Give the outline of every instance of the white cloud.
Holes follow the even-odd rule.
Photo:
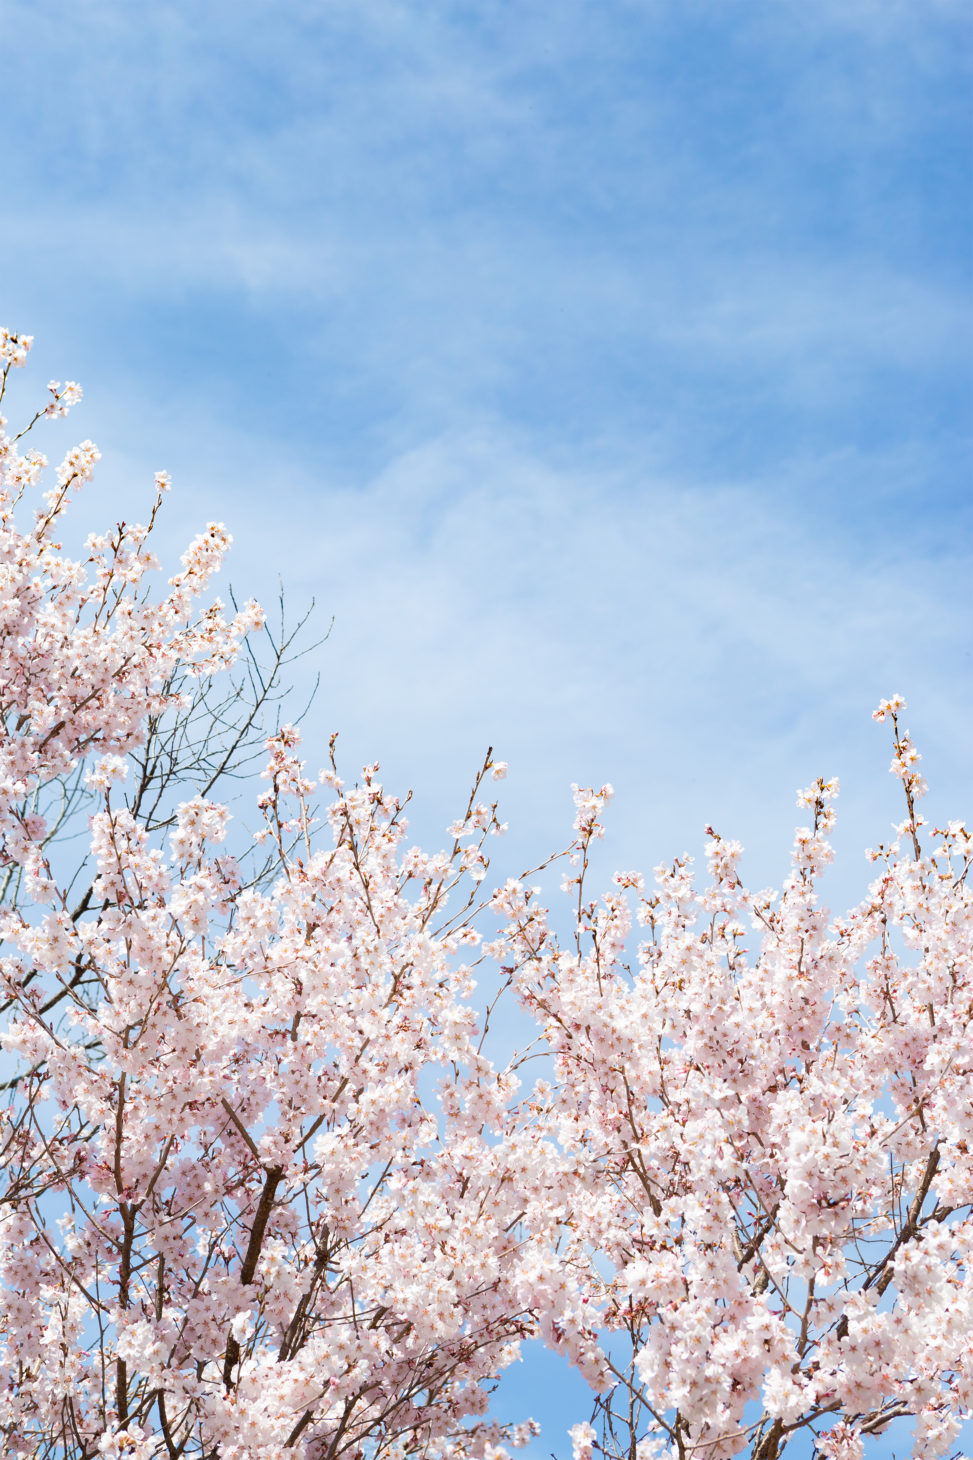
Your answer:
[[[885,770],[888,749],[869,717],[879,697],[900,690],[910,699],[934,789],[961,785],[971,681],[962,587],[970,572],[963,545],[889,529],[873,510],[857,535],[835,531],[833,502],[863,477],[889,479],[894,507],[929,470],[921,454],[795,459],[775,485],[696,484],[668,476],[646,453],[570,463],[495,425],[453,432],[397,454],[362,486],[341,484],[266,438],[183,421],[173,440],[191,443],[166,461],[175,477],[166,558],[206,517],[225,519],[237,539],[227,573],[240,591],[272,599],[280,573],[295,612],[314,595],[322,628],[334,616],[334,632],[305,670],[321,669],[322,688],[309,720],[308,758],[315,765],[336,728],[346,769],[380,758],[390,784],[420,792],[416,823],[424,839],[439,838],[488,742],[512,765],[508,798],[516,856],[527,859],[559,844],[568,830],[569,782],[613,780],[620,792],[612,817],[612,861],[645,867],[698,841],[709,819],[752,846],[761,884],[782,876],[795,788],[822,773],[841,775],[855,890],[860,847],[880,839],[899,809]],[[115,515],[114,497],[158,464],[105,453],[100,500],[92,498],[85,524]]]

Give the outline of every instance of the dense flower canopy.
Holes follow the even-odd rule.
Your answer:
[[[350,788],[340,779],[333,742],[324,772],[312,780],[289,724],[267,738],[257,832],[243,842],[211,790],[257,732],[256,706],[217,751],[179,759],[226,724],[207,693],[264,623],[261,609],[198,605],[230,541],[217,523],[194,540],[162,596],[152,594],[150,536],[169,481],[160,472],[149,522],[88,538],[82,562],[66,556],[55,538],[70,499],[98,461],[90,441],[68,453],[27,526],[17,524],[47,465],[0,426],[0,859],[4,880],[0,952],[7,1103],[0,1113],[0,1432],[11,1456],[266,1460],[355,1456],[497,1457],[535,1431],[493,1419],[489,1399],[525,1337],[539,1337],[577,1366],[591,1385],[593,1410],[570,1431],[575,1455],[771,1459],[811,1438],[820,1456],[854,1460],[896,1419],[915,1416],[914,1454],[949,1454],[973,1403],[973,1290],[967,1262],[973,1228],[972,839],[961,821],[929,829],[916,808],[924,788],[897,695],[875,712],[889,727],[907,812],[894,841],[869,853],[877,874],[860,906],[832,920],[818,901],[838,785],[821,778],[799,797],[810,824],[798,831],[782,892],[749,893],[738,874],[741,847],[709,830],[705,887],[685,857],[657,870],[654,889],[624,872],[601,899],[589,895],[589,858],[611,790],[579,789],[564,881],[574,934],[562,942],[529,878],[491,885],[487,847],[503,827],[485,789],[506,770],[489,752],[442,853],[411,846],[403,801],[384,790],[374,765]],[[542,1063],[490,1059],[490,1013],[501,995],[535,1019]],[[80,400],[78,385],[55,383],[27,430]],[[0,331],[2,381],[26,361],[31,339]]]

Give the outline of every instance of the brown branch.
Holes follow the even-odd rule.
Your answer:
[[[278,1166],[266,1170],[264,1183],[254,1220],[240,1275],[241,1286],[247,1286],[251,1284],[256,1271],[268,1222],[273,1208],[276,1191],[283,1177],[283,1168]],[[232,1333],[228,1336],[223,1369],[223,1382],[227,1389],[233,1388],[233,1372],[241,1357],[241,1346]]]

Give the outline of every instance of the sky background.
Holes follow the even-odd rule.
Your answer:
[[[82,381],[86,403],[40,442],[52,458],[81,436],[96,439],[104,461],[77,519],[85,532],[148,511],[153,471],[166,466],[175,481],[161,538],[167,563],[207,519],[225,520],[237,541],[228,575],[239,593],[273,601],[279,576],[294,616],[313,598],[329,641],[312,657],[323,683],[307,722],[309,761],[318,765],[334,728],[348,769],[379,758],[388,785],[416,788],[416,833],[438,843],[489,743],[511,766],[504,797],[512,861],[535,861],[568,838],[571,781],[616,785],[605,865],[643,868],[700,845],[707,821],[745,842],[753,885],[780,884],[798,788],[824,773],[842,778],[835,901],[856,901],[868,880],[861,852],[901,817],[884,730],[869,719],[879,697],[903,692],[931,786],[930,817],[970,815],[973,294],[971,283],[973,9],[966,0],[480,0],[152,3],[0,0],[1,147],[5,187],[0,323],[36,336],[32,368],[14,396],[26,409],[52,376]],[[535,1356],[509,1400],[548,1422],[539,1457],[584,1413],[578,1389]]]

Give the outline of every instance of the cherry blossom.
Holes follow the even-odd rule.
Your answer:
[[[738,871],[742,848],[708,828],[708,886],[698,887],[688,857],[657,868],[654,892],[626,873],[601,900],[588,900],[583,880],[591,841],[600,834],[605,791],[576,790],[577,940],[569,951],[560,946],[534,893],[510,885],[493,902],[506,916],[505,939],[518,942],[517,983],[555,1055],[556,1077],[528,1106],[534,1131],[560,1163],[559,1183],[535,1184],[525,1222],[538,1233],[547,1223],[563,1275],[559,1311],[547,1320],[555,1345],[578,1362],[601,1364],[598,1439],[582,1425],[572,1430],[576,1454],[592,1445],[609,1455],[776,1458],[793,1438],[811,1434],[821,1455],[860,1456],[896,1417],[915,1416],[915,1456],[951,1452],[973,1407],[973,1286],[968,1261],[973,1231],[973,904],[967,884],[973,840],[961,821],[926,834],[915,804],[925,789],[897,695],[875,713],[893,727],[893,772],[904,784],[908,812],[893,841],[868,854],[881,870],[857,908],[831,920],[818,900],[817,883],[830,860],[837,781],[821,779],[798,796],[813,821],[796,831],[789,873],[779,894],[748,892]],[[596,1359],[589,1352],[592,1327],[601,1335]]]
[[[89,477],[99,456],[91,442],[69,452],[27,531],[13,517],[26,491],[41,489],[44,463],[4,436],[0,550],[7,592],[0,632],[0,827],[7,880],[0,976],[10,1015],[2,1047],[19,1064],[3,1119],[3,1189],[0,1201],[0,1433],[10,1456],[270,1457],[376,1453],[500,1457],[534,1433],[530,1424],[500,1425],[487,1416],[491,1391],[525,1335],[537,1332],[520,1221],[522,1195],[511,1174],[520,1150],[508,1113],[519,1087],[513,1070],[495,1070],[483,1054],[464,947],[476,948],[475,889],[486,873],[485,839],[503,829],[479,788],[496,766],[487,755],[449,851],[429,856],[408,844],[402,803],[385,792],[372,765],[345,791],[333,759],[325,778],[333,795],[320,826],[294,727],[286,724],[266,742],[265,788],[255,799],[271,861],[260,872],[228,842],[229,811],[198,791],[156,816],[151,785],[159,725],[187,707],[174,685],[223,672],[263,617],[254,603],[228,618],[219,601],[197,608],[230,542],[217,523],[193,541],[160,599],[146,591],[156,562],[147,545],[168,480],[160,472],[149,523],[89,537],[86,562],[65,558],[53,537],[70,495]],[[86,889],[79,894],[59,840],[34,806],[74,783],[87,799]],[[7,360],[22,364],[20,337],[3,336]]]
[[[577,1367],[593,1390],[591,1417],[565,1415],[561,1455],[774,1460],[793,1444],[834,1460],[862,1460],[896,1418],[913,1421],[915,1456],[953,1454],[973,1405],[973,1031],[971,833],[961,819],[930,828],[917,809],[926,787],[898,694],[879,704],[906,810],[892,838],[868,850],[868,888],[858,906],[834,918],[820,904],[839,783],[822,777],[797,795],[803,816],[780,892],[747,890],[740,844],[707,827],[704,881],[682,855],[655,872],[619,871],[602,897],[590,894],[592,844],[602,837],[612,787],[574,788],[575,829],[562,866],[568,916],[545,908],[548,858],[518,879],[492,876],[490,846],[506,828],[488,788],[508,771],[489,749],[441,850],[411,844],[405,809],[371,764],[346,785],[333,738],[319,776],[307,769],[297,728],[283,722],[262,746],[263,773],[233,814],[218,793],[228,767],[244,766],[268,692],[264,681],[239,725],[210,696],[265,623],[260,606],[202,602],[231,542],[222,524],[208,524],[161,587],[150,543],[170,478],[157,472],[147,521],[91,535],[77,561],[57,541],[65,513],[98,464],[92,442],[70,449],[47,487],[47,460],[22,438],[81,399],[77,384],[51,382],[49,399],[14,436],[0,420],[0,971],[6,1104],[0,1107],[0,1430],[6,1455],[54,1460],[264,1460],[428,1456],[430,1460],[501,1460],[536,1434],[532,1421],[500,1422],[495,1394],[525,1338],[539,1338]],[[537,1027],[536,1045],[511,1059],[489,1057],[499,1000],[515,998]],[[32,338],[0,330],[0,401]]]

